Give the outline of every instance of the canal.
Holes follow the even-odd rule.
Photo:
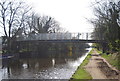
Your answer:
[[[86,48],[85,50],[80,52],[80,51],[72,53],[72,56],[70,52],[67,54],[60,54],[59,52],[57,56],[54,56],[54,54],[50,55],[52,56],[48,58],[44,57],[40,58],[41,57],[35,58],[25,58],[9,59],[2,59],[0,62],[2,61],[2,65],[0,67],[0,79],[70,79],[70,78],[76,70],[77,68],[82,62],[88,53],[91,49],[92,48]],[[67,57],[65,56],[69,56],[69,58]],[[66,55],[64,56],[61,55]],[[54,53],[53,51],[52,53]],[[50,52],[49,54],[51,54]]]

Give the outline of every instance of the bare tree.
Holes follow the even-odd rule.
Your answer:
[[[0,3],[0,24],[4,31],[5,36],[7,39],[8,49],[10,49],[10,45],[11,39],[14,39],[12,38],[16,37],[16,35],[20,33],[20,32],[23,28],[25,26],[25,22],[24,22],[26,18],[26,16],[25,18],[26,14],[32,9],[28,6],[26,6],[24,2],[20,2],[7,0],[1,0]]]
[[[107,2],[106,4],[106,2],[99,4],[96,6],[95,6],[94,10],[95,8],[95,14],[96,18],[95,20],[91,20],[92,23],[94,24],[95,28],[93,33],[94,37],[94,38],[102,40],[104,40],[108,41],[110,49],[113,49],[111,50],[115,51],[119,49],[118,45],[119,45],[120,38],[119,33],[120,35],[120,28],[119,24],[120,20],[120,11],[119,2],[114,2],[115,1],[111,2]]]
[[[28,26],[29,30],[28,28],[29,32],[35,31],[37,33],[53,33],[58,32],[61,28],[59,24],[54,18],[47,16],[39,16],[33,13],[29,18],[27,22],[28,24]]]
[[[20,30],[20,28],[24,27],[25,15],[32,9],[28,6],[26,6],[24,2],[20,2],[14,1],[5,0],[4,2],[4,0],[0,2],[0,15],[1,19],[0,17],[1,21],[0,19],[1,26],[4,30],[5,35],[6,37],[10,37],[14,36],[12,35],[12,31],[13,29]],[[17,32],[18,32],[17,30],[16,33],[14,33],[15,36]]]

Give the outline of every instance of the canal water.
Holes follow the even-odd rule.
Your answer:
[[[85,52],[84,51],[84,55],[82,52],[79,52],[78,56],[73,58],[64,58],[59,57],[55,58],[57,57],[45,58],[28,58],[12,59],[5,59],[3,62],[4,65],[0,65],[0,80],[3,79],[70,79],[70,78],[76,70],[77,68],[82,62],[88,53],[91,49],[92,48],[87,48]],[[0,62],[2,61],[0,58]]]

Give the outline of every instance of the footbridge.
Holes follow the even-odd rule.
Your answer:
[[[106,47],[107,43],[103,40],[96,40],[91,38],[91,33],[70,33],[66,32],[68,33],[46,33],[34,34],[30,34],[26,36],[17,36],[16,40],[11,40],[11,45],[10,50],[17,54],[19,54],[18,52],[22,53],[23,52],[30,52],[27,54],[32,53],[37,51],[38,55],[41,50],[46,50],[42,48],[48,48],[52,46],[55,47],[55,45],[58,45],[58,47],[61,46],[61,47],[67,45],[65,44],[69,45],[69,48],[73,48],[71,47],[75,45],[77,46],[78,45],[79,47],[80,43],[97,43],[101,44],[103,48],[103,53],[105,49],[106,51]],[[6,44],[2,44],[3,47],[1,48],[4,50],[8,50],[6,46],[7,46]]]
[[[27,36],[21,37],[17,37],[17,41],[20,42],[71,42],[80,43],[78,42],[83,43],[102,43],[106,41],[102,40],[96,40],[91,38],[91,33],[42,33],[40,34],[31,34]]]

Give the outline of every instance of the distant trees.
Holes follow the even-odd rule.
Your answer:
[[[26,6],[24,2],[11,1],[7,0],[3,0],[1,1],[0,2],[0,24],[1,26],[4,30],[5,36],[9,38],[15,36],[16,36],[16,35],[25,25],[24,21],[25,21],[27,13],[32,9],[28,6]]]
[[[29,32],[35,31],[33,32],[38,33],[55,33],[59,31],[61,30],[59,29],[61,29],[59,24],[54,18],[47,16],[41,16],[34,14],[33,14],[28,18],[27,22],[29,30]]]
[[[13,1],[5,0],[1,0],[0,3],[0,26],[3,28],[5,36],[7,41],[6,40],[7,48],[7,49],[10,53],[12,38],[13,40],[15,36],[16,37],[17,34],[22,30],[25,25],[24,20],[25,22],[25,17],[31,8],[28,6],[27,6],[22,2]]]
[[[97,6],[95,6],[94,11],[95,9],[95,13],[96,19],[90,21],[92,22],[95,27],[93,34],[93,36],[95,39],[106,40],[108,42],[109,46],[108,48],[113,51],[117,51],[120,50],[120,45],[119,47],[120,43],[120,1],[116,3],[114,2],[108,2],[110,3],[106,2],[97,4]]]
[[[53,33],[62,31],[62,28],[61,28],[59,23],[53,18],[49,16],[41,16],[34,13],[31,13],[32,11],[31,7],[30,7],[23,2],[13,1],[9,0],[5,1],[7,0],[1,0],[0,3],[0,26],[3,28],[5,36],[9,38],[9,37],[13,37],[18,35],[23,34],[25,35],[29,33],[33,33],[33,31],[36,33]]]
[[[11,48],[11,42],[15,40],[17,39],[15,38],[23,39],[24,36],[29,36],[30,34],[47,33],[52,33],[61,32],[62,30],[62,29],[59,24],[54,18],[47,16],[42,16],[32,13],[32,8],[24,3],[24,2],[15,1],[11,0],[1,0],[0,3],[0,26],[3,30],[4,32],[4,36],[6,40],[6,43],[5,41],[3,42],[7,44],[8,50],[9,52]]]

